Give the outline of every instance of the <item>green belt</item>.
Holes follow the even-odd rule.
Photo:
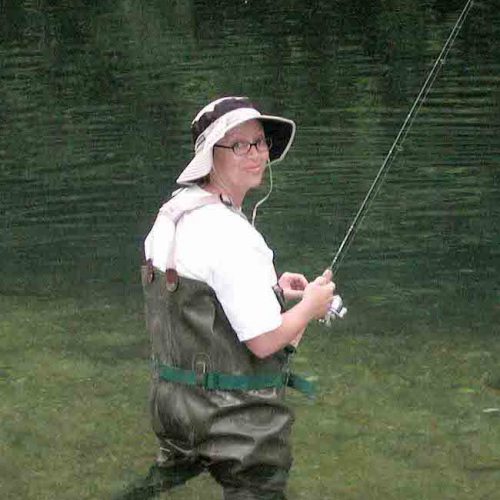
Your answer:
[[[194,386],[200,386],[207,390],[241,390],[245,391],[269,388],[282,388],[286,386],[293,388],[311,397],[314,395],[314,384],[304,378],[292,373],[284,373],[268,375],[239,375],[211,372],[197,373],[193,371],[176,368],[165,365],[158,365],[159,375],[162,380]]]

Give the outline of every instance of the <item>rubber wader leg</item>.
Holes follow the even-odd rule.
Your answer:
[[[265,493],[260,490],[256,490],[244,488],[230,487],[224,487],[224,500],[286,500],[286,495],[282,492],[271,492]]]
[[[224,495],[224,500],[287,500],[284,491],[288,477],[288,470],[270,466],[257,466],[243,470],[237,463],[226,462],[210,466],[209,471],[219,484],[223,487]]]
[[[113,500],[142,500],[151,499],[163,492],[184,484],[190,479],[198,475],[206,469],[199,463],[187,462],[166,466],[162,466],[155,464],[151,467],[146,478],[130,485],[127,490],[113,497]]]

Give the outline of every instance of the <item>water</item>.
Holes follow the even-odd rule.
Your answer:
[[[138,277],[142,242],[161,203],[173,189],[176,176],[191,157],[189,123],[200,107],[219,95],[249,95],[267,111],[296,119],[299,135],[286,161],[275,168],[275,193],[261,211],[257,223],[276,253],[278,269],[302,270],[312,277],[328,265],[463,5],[456,1],[338,2],[258,1],[154,1],[144,5],[129,1],[36,2],[27,0],[0,6],[0,208],[1,294],[60,294],[77,289],[139,294]],[[461,327],[498,333],[499,314],[500,116],[500,10],[495,2],[476,2],[431,92],[335,278],[353,315],[370,318],[375,332],[398,331],[409,325]]]

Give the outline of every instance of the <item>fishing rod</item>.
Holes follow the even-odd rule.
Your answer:
[[[372,202],[377,194],[394,159],[400,150],[417,114],[425,100],[440,70],[445,63],[448,54],[456,38],[460,31],[473,4],[473,0],[468,0],[462,10],[452,30],[435,61],[407,115],[379,170],[344,237],[329,267],[334,275],[338,270],[342,261]],[[334,300],[326,319],[327,324],[332,317],[343,317],[347,310],[343,305],[339,295],[338,300]]]

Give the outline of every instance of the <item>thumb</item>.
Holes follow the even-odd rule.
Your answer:
[[[318,276],[314,281],[315,284],[318,285],[325,285],[327,283],[327,279],[322,275],[323,276]]]
[[[328,268],[323,272],[322,277],[326,279],[327,282],[331,281],[332,277],[332,273],[331,269]]]

